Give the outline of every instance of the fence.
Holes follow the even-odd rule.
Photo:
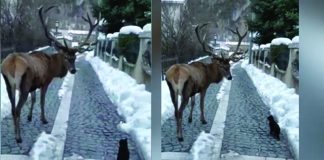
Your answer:
[[[283,63],[284,65],[277,63],[273,62],[272,64],[270,55],[273,50],[273,48],[267,47],[252,50],[252,59],[251,63],[258,68],[264,71],[264,72],[277,78],[283,82],[290,88],[295,88],[297,95],[299,92],[299,58],[298,60],[299,54],[299,43],[292,43],[288,46],[289,54],[286,55],[288,59]]]
[[[110,64],[111,66],[124,72],[135,79],[139,84],[145,84],[147,90],[150,90],[151,74],[151,31],[144,31],[138,35],[139,41],[139,49],[137,54],[137,58],[135,63],[128,62],[126,58],[121,54],[119,54],[120,50],[118,47],[119,36],[116,36],[108,38],[105,35],[105,38],[98,39],[95,49],[95,55],[102,59],[104,61]]]

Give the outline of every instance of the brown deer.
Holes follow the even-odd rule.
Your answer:
[[[233,60],[234,54],[233,54],[228,58],[224,58],[223,54],[221,54],[221,57],[216,56],[213,52],[209,50],[205,41],[205,35],[203,36],[203,40],[200,36],[200,30],[204,27],[210,23],[206,23],[202,25],[198,25],[195,29],[196,34],[199,41],[202,46],[204,51],[211,57],[212,63],[207,64],[200,62],[194,62],[190,64],[175,64],[170,67],[166,72],[166,80],[170,91],[171,97],[175,110],[174,114],[176,119],[177,127],[177,137],[179,142],[183,141],[182,128],[182,117],[183,111],[188,103],[191,97],[191,108],[189,117],[187,122],[192,123],[192,115],[193,109],[195,102],[195,94],[200,92],[200,108],[201,112],[200,119],[203,124],[207,124],[204,115],[204,99],[207,89],[211,83],[219,83],[224,77],[231,81],[232,78],[230,68],[230,60],[238,61],[238,59]],[[178,110],[178,95],[181,95],[181,102],[180,107]]]
[[[81,53],[85,50],[81,47],[85,45],[89,39],[92,32],[98,23],[94,24],[91,21],[89,14],[87,14],[87,18],[83,17],[83,19],[89,23],[90,29],[86,38],[79,46],[78,48],[69,48],[65,40],[63,45],[49,32],[43,18],[43,7],[39,7],[39,15],[42,26],[45,32],[45,35],[54,45],[57,48],[58,52],[50,55],[40,51],[35,51],[29,54],[25,53],[13,53],[7,56],[3,61],[1,70],[6,84],[6,87],[11,104],[11,108],[15,131],[15,138],[17,143],[21,143],[22,141],[20,133],[20,116],[21,110],[27,99],[30,92],[31,98],[31,106],[27,121],[32,121],[32,113],[36,95],[35,90],[40,88],[41,100],[41,120],[43,124],[47,124],[48,122],[45,117],[44,108],[46,91],[53,78],[58,77],[60,78],[65,77],[68,71],[72,74],[76,73],[75,65],[76,53],[79,52]],[[15,90],[20,90],[19,100],[17,106],[15,104]],[[57,6],[51,6],[44,12],[46,12]]]

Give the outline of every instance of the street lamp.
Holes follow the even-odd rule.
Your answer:
[[[59,34],[58,33],[59,21],[56,21],[55,24],[56,30],[55,35]]]

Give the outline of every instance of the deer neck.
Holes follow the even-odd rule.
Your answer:
[[[220,71],[219,68],[220,67],[219,64],[215,63],[210,63],[212,64],[207,64],[207,74],[208,78],[206,79],[209,79],[209,83],[219,83],[223,78],[223,76]]]
[[[64,54],[60,53],[55,54],[51,55],[50,69],[53,76],[53,77],[57,77],[62,78],[67,75],[68,70],[66,66],[64,60],[65,62],[65,59]]]

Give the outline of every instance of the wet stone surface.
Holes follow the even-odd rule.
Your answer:
[[[193,112],[192,123],[188,123],[188,119],[190,111],[190,100],[183,113],[183,136],[184,140],[183,142],[179,142],[176,135],[176,121],[174,116],[170,117],[162,126],[161,131],[162,140],[161,141],[162,146],[161,147],[162,152],[189,152],[194,142],[202,131],[209,133],[218,107],[218,103],[216,97],[221,85],[221,83],[217,84],[211,84],[208,89],[205,98],[205,116],[207,124],[203,125],[200,120],[200,106],[199,108],[200,100],[200,96],[201,95],[197,94],[195,99],[196,101]]]
[[[139,157],[135,143],[129,135],[119,130],[117,126],[124,119],[117,114],[117,108],[110,100],[106,94],[100,81],[89,63],[82,59],[75,65],[78,69],[75,79],[72,96],[70,112],[64,153],[64,157],[69,157],[73,155],[73,153],[81,156],[87,159],[116,159],[118,151],[119,140],[123,138],[128,138],[128,145],[130,153],[130,159],[135,160],[139,159]]]
[[[288,145],[287,136],[286,138],[282,132],[280,135],[281,140],[278,141],[269,135],[269,129],[267,117],[270,115],[269,108],[263,102],[251,80],[245,71],[245,70],[240,67],[236,67],[232,72],[233,78],[231,85],[227,115],[225,123],[224,136],[222,144],[221,155],[230,152],[230,150],[238,153],[242,155],[261,156],[265,157],[286,158],[292,158]]]
[[[14,131],[13,119],[11,114],[3,119],[1,123],[1,154],[22,154],[27,155],[33,146],[41,132],[51,133],[52,129],[58,109],[60,104],[60,100],[58,96],[58,90],[59,90],[64,79],[55,78],[49,86],[46,96],[45,103],[45,115],[48,121],[48,124],[42,124],[40,117],[40,93],[41,92],[37,91],[36,96],[36,101],[34,105],[32,121],[28,122],[27,118],[31,104],[30,96],[28,99],[22,109],[21,114],[20,123],[22,142],[21,144],[16,143]]]

